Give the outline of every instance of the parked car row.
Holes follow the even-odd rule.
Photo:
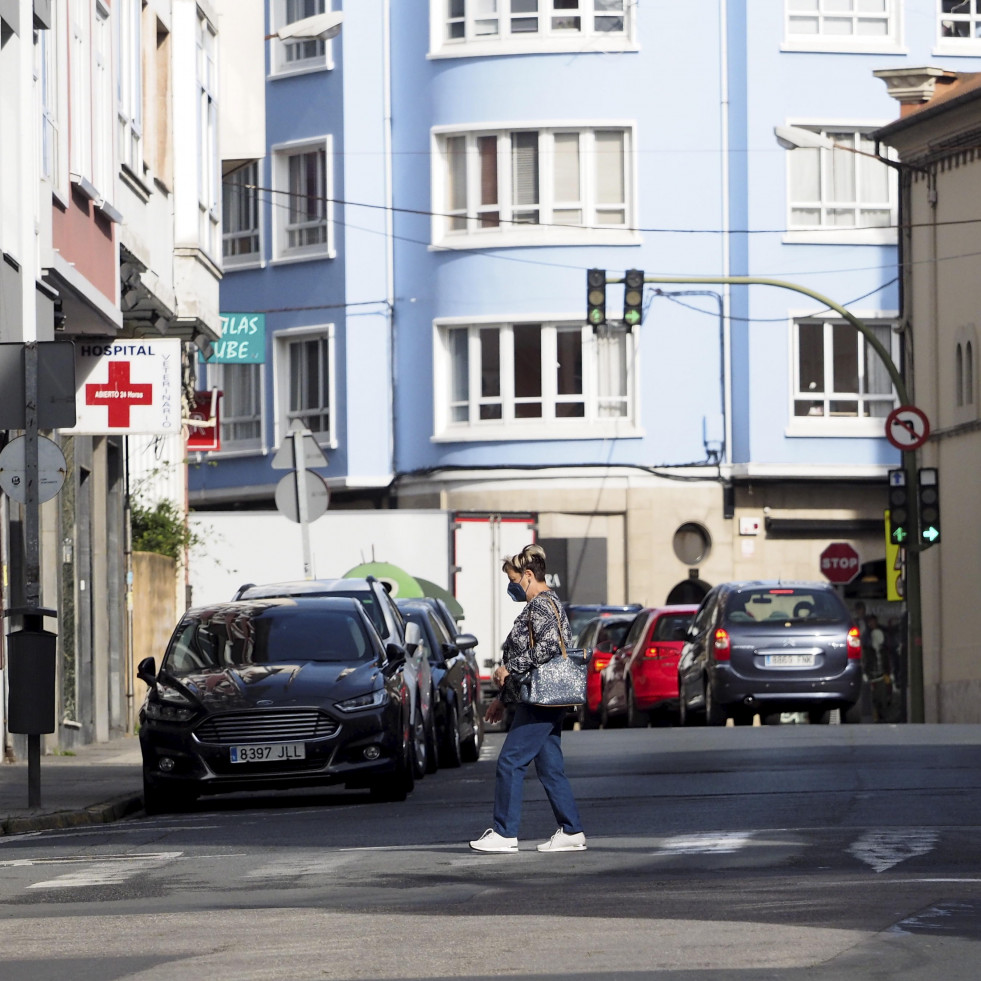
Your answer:
[[[587,702],[577,715],[582,728],[661,723],[724,725],[731,718],[735,724],[750,724],[758,713],[766,724],[777,722],[783,713],[804,713],[812,724],[828,723],[832,710],[839,710],[842,722],[859,722],[862,676],[861,639],[844,603],[829,583],[761,581],[723,583],[709,591],[701,604],[644,608],[633,614],[609,613],[586,622],[576,637],[576,645],[595,649],[587,685]]]
[[[441,766],[455,766],[478,758],[483,738],[474,636],[458,633],[452,615],[437,598],[395,602],[380,582],[369,577],[242,586],[232,601],[188,610],[176,627],[158,669],[152,657],[140,663],[138,675],[149,687],[139,718],[146,812],[179,810],[199,796],[233,792],[342,784],[349,788],[367,788],[379,800],[404,800],[419,779]]]

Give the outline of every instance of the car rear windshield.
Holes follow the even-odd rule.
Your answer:
[[[293,664],[313,661],[351,663],[371,661],[378,653],[361,618],[350,613],[333,611],[312,613],[300,610],[281,610],[256,616],[251,614],[219,616],[204,620],[195,619],[185,624],[174,640],[161,666],[171,674],[180,675],[210,669],[265,664]]]
[[[847,620],[847,613],[839,599],[828,591],[791,587],[775,587],[742,590],[731,595],[727,603],[727,618],[731,623],[748,622],[835,622]]]
[[[655,626],[652,638],[654,642],[684,641],[693,617],[693,613],[666,615],[659,617]]]
[[[630,627],[632,620],[619,620],[601,624],[597,632],[595,645],[613,651],[621,646]]]

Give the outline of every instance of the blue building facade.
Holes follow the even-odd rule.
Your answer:
[[[825,294],[866,322],[900,365],[905,354],[897,264],[896,178],[867,135],[896,116],[896,104],[873,70],[926,65],[974,71],[981,55],[972,16],[945,0],[828,3],[818,0],[696,0],[639,4],[616,0],[434,0],[412,4],[361,0],[344,5],[341,36],[329,41],[270,41],[267,57],[267,155],[262,161],[226,161],[224,310],[265,313],[267,358],[262,366],[208,365],[203,383],[223,389],[222,450],[191,467],[191,501],[198,509],[269,505],[277,477],[270,458],[295,418],[314,431],[327,453],[334,505],[537,513],[539,536],[563,556],[565,594],[577,600],[696,600],[710,583],[745,576],[820,578],[818,555],[830,541],[851,541],[862,556],[869,597],[883,596],[885,473],[899,458],[884,437],[885,418],[897,402],[886,370],[855,329],[820,303],[792,289],[724,283],[737,276],[777,279]],[[587,268],[619,281],[628,268],[675,281],[647,285],[643,324],[628,331],[622,323],[622,285],[607,287],[607,325],[595,330],[585,322]],[[271,0],[268,30],[323,10],[323,0]],[[783,148],[773,134],[778,125],[825,137],[825,147]]]

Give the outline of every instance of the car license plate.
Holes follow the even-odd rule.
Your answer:
[[[770,667],[801,668],[814,666],[815,660],[813,654],[771,654],[765,656],[765,666]]]
[[[237,763],[278,762],[292,760],[305,759],[305,743],[278,743],[276,744],[255,744],[235,746],[230,747],[230,762]]]

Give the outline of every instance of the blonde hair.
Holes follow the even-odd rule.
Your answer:
[[[546,563],[546,551],[538,544],[528,544],[521,552],[514,555],[505,557],[502,568],[504,572],[520,575],[525,571],[532,571],[534,578],[540,582],[545,581]]]

